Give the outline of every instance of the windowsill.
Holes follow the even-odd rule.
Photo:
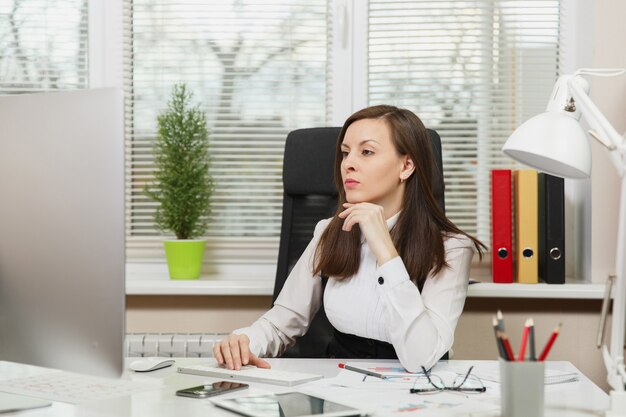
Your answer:
[[[138,280],[128,279],[126,285],[126,295],[239,295],[246,296],[257,295],[268,296],[273,294],[274,281],[270,281],[234,279],[227,280],[206,276],[196,280]]]
[[[163,264],[128,264],[126,270],[126,295],[222,295],[245,296],[269,296],[273,295],[275,269],[249,265],[256,272],[252,274],[241,270],[226,274],[209,274],[201,276],[199,280],[170,280],[167,271],[167,267]],[[481,282],[470,285],[467,297],[478,298],[531,298],[554,299],[602,299],[604,296],[605,284],[569,283],[560,285],[536,284],[496,284],[488,282]]]
[[[204,274],[197,280],[170,280],[166,264],[162,263],[144,264],[126,264],[126,295],[133,295],[262,295],[273,295],[275,267],[264,265],[244,265],[240,268],[229,269],[225,267],[218,272],[210,274]]]

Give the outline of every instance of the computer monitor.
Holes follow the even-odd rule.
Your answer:
[[[24,363],[101,376],[117,377],[122,373],[125,305],[125,277],[123,95],[117,88],[66,92],[0,96],[0,360]]]

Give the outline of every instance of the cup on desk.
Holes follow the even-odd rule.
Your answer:
[[[543,417],[544,413],[544,362],[532,361],[506,361],[500,358],[501,417]]]

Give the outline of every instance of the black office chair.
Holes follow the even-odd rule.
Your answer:
[[[341,128],[311,128],[292,131],[287,137],[284,156],[283,171],[284,196],[278,262],[272,303],[276,300],[291,270],[312,238],[315,226],[319,220],[331,217],[335,213],[337,206],[337,191],[334,186],[333,177],[335,150],[336,143]],[[283,357],[324,358],[332,335],[332,327],[328,321],[322,304],[307,333],[283,354]],[[428,129],[436,161],[439,169],[433,181],[434,194],[441,206],[445,211],[443,171],[440,136],[435,131]]]

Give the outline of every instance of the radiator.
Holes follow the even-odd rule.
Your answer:
[[[130,333],[125,335],[125,348],[126,356],[131,357],[148,357],[152,356],[173,357],[213,357],[212,351],[214,344],[224,338],[228,334],[216,333]]]

